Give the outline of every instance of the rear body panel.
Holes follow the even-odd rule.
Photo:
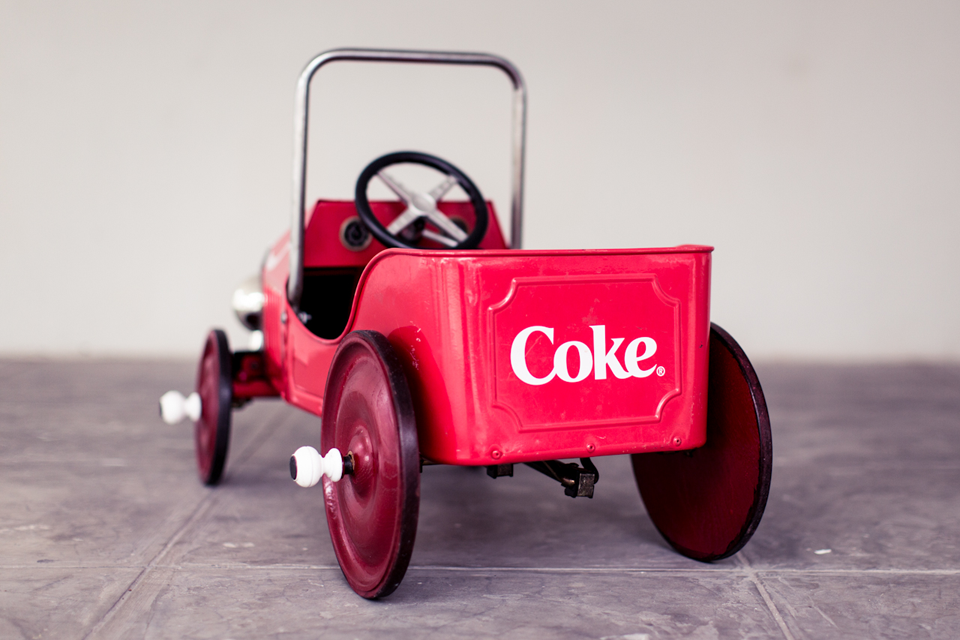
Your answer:
[[[695,448],[705,441],[709,325],[710,247],[689,246],[666,249],[578,251],[421,251],[393,249],[377,253],[362,272],[345,332],[368,328],[385,334],[403,361],[415,403],[422,456],[448,464],[477,465]],[[282,239],[267,258],[263,279],[267,296],[264,323],[268,370],[281,394],[291,403],[313,413],[320,413],[326,374],[340,339],[325,340],[311,333],[290,308],[283,293],[286,279]]]

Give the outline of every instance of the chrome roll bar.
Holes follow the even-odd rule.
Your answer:
[[[508,75],[513,85],[512,158],[512,194],[510,247],[516,249],[521,248],[526,117],[526,88],[522,76],[515,66],[506,59],[489,54],[475,53],[341,48],[329,50],[318,55],[309,62],[300,76],[297,87],[292,207],[292,216],[290,234],[290,273],[287,288],[289,303],[298,310],[303,286],[303,240],[306,206],[306,175],[307,141],[311,79],[322,66],[334,61],[365,61],[463,65],[496,67]]]

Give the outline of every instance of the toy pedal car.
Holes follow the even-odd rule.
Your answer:
[[[384,597],[399,586],[408,565],[417,529],[421,469],[430,464],[481,466],[493,477],[513,475],[513,464],[525,463],[559,481],[568,496],[591,498],[600,475],[591,457],[631,454],[636,481],[650,517],[668,542],[683,555],[706,562],[732,555],[748,541],[762,516],[769,488],[772,452],[769,420],[761,387],[751,364],[735,340],[709,320],[711,248],[703,246],[606,250],[520,251],[525,127],[525,87],[519,71],[503,58],[481,54],[342,49],[324,52],[309,63],[299,80],[293,217],[290,231],[272,245],[261,270],[259,287],[239,291],[234,304],[245,325],[263,333],[260,350],[230,352],[224,332],[210,332],[200,360],[196,389],[188,398],[171,391],[161,401],[161,415],[170,423],[188,416],[194,421],[198,470],[203,483],[217,485],[226,463],[232,410],[255,398],[273,396],[321,417],[319,450],[304,446],[290,459],[291,475],[304,487],[322,482],[327,521],[337,558],[349,585],[364,598]],[[510,245],[505,241],[492,205],[465,174],[449,162],[420,152],[391,153],[375,160],[360,173],[354,201],[318,201],[309,213],[305,206],[306,137],[310,79],[326,63],[343,60],[492,66],[506,72],[514,87],[513,180]],[[443,174],[432,191],[415,190],[400,184],[392,167],[402,163],[420,164]],[[386,185],[399,200],[370,201],[366,190],[374,178]],[[466,201],[443,200],[456,187],[467,195]]]

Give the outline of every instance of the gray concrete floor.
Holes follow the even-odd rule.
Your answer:
[[[423,472],[420,525],[411,566],[398,592],[381,602],[364,601],[347,587],[332,552],[318,490],[301,490],[288,479],[287,458],[296,447],[317,441],[318,420],[276,402],[261,402],[236,413],[225,483],[212,491],[199,485],[194,468],[191,426],[167,427],[156,416],[156,400],[168,388],[190,389],[194,363],[0,360],[0,638],[396,638],[500,637],[513,638],[958,638],[960,625],[960,367],[927,365],[859,367],[772,365],[759,367],[773,419],[775,463],[772,490],[764,519],[749,545],[733,559],[707,565],[688,560],[669,549],[646,517],[625,457],[597,459],[602,477],[594,500],[566,498],[558,486],[532,470],[518,467],[516,477],[493,480],[476,470],[433,466]]]

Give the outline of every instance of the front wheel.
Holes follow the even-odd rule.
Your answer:
[[[208,335],[199,365],[196,387],[196,391],[201,401],[201,415],[194,425],[196,456],[199,477],[202,483],[209,486],[219,484],[225,464],[230,436],[232,407],[232,359],[225,333],[219,329],[214,329]]]
[[[752,536],[762,517],[770,487],[772,464],[772,445],[769,416],[760,383],[750,361],[737,343],[725,330],[713,324],[710,335],[707,441],[703,447],[689,451],[635,454],[632,461],[636,481],[650,518],[663,536],[680,554],[705,562],[729,557],[740,550]]]

